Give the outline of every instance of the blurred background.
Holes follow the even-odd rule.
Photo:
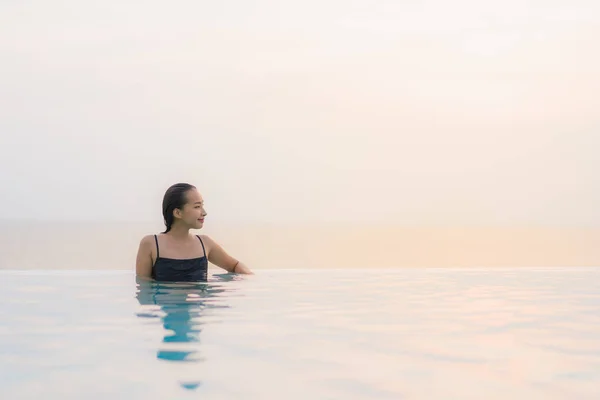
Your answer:
[[[507,0],[502,2],[454,1],[305,1],[296,3],[264,0],[207,2],[107,1],[95,4],[70,0],[2,2],[0,13],[0,268],[132,269],[140,236],[162,230],[161,202],[164,191],[176,181],[195,184],[205,198],[208,215],[204,231],[253,268],[361,268],[431,266],[569,266],[600,265],[600,159],[596,154],[600,144],[600,4],[590,1]]]

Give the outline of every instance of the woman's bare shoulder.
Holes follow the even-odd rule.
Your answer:
[[[200,234],[202,235],[198,235],[201,239],[205,246],[209,249],[219,246],[219,244],[210,236],[206,234]]]
[[[155,235],[153,234],[147,234],[142,237],[140,241],[140,246],[145,246],[143,247],[149,246],[154,244],[155,239]]]

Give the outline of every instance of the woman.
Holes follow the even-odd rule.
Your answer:
[[[205,235],[190,235],[190,229],[198,229],[202,228],[206,214],[202,197],[194,186],[184,183],[179,183],[170,187],[166,192],[163,199],[163,214],[166,230],[158,235],[149,235],[142,238],[139,247],[136,262],[136,276],[150,278],[160,281],[207,281],[208,261],[230,272],[248,274],[253,274],[244,264],[227,254],[225,250],[209,237]]]

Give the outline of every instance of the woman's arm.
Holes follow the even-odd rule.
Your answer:
[[[230,272],[245,274],[253,274],[251,270],[244,264],[238,260],[230,256],[219,244],[209,237],[205,235],[201,235],[207,244],[208,250],[207,259],[213,264]]]
[[[140,277],[149,278],[151,277],[152,267],[152,255],[153,237],[150,235],[144,237],[140,242],[138,251],[136,259],[136,276]]]

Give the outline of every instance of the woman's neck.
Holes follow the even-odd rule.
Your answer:
[[[189,237],[189,228],[180,226],[173,225],[167,234],[171,236],[176,239],[185,239]]]

